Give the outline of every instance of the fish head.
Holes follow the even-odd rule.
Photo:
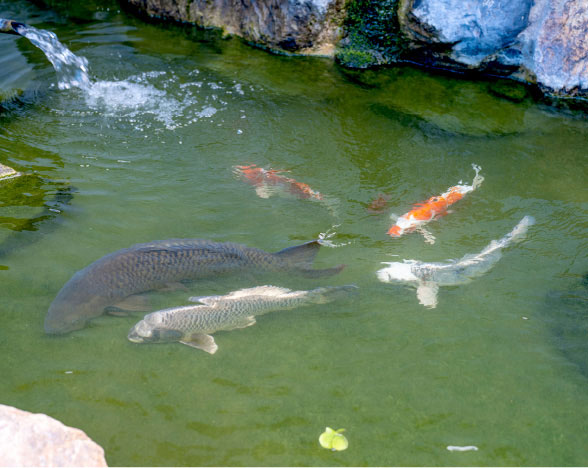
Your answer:
[[[379,280],[383,282],[391,282],[395,281],[406,282],[411,282],[418,281],[418,277],[413,272],[413,264],[409,262],[382,262],[389,266],[378,270],[377,275]]]
[[[181,340],[184,334],[180,331],[163,327],[163,317],[157,313],[153,313],[147,315],[144,319],[139,322],[129,331],[128,336],[129,341],[137,343],[175,342]]]
[[[403,228],[398,225],[394,225],[389,229],[387,233],[392,237],[399,237],[403,234],[404,230]]]
[[[44,321],[44,328],[46,333],[51,334],[65,334],[85,327],[89,320],[102,314],[106,305],[102,297],[97,295],[87,294],[64,287],[57,296],[50,306]]]

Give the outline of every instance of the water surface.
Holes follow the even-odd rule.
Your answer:
[[[30,81],[0,115],[0,161],[28,175],[26,180],[0,184],[0,219],[2,403],[48,414],[84,431],[104,448],[109,465],[588,465],[585,435],[588,429],[588,347],[583,336],[561,330],[586,329],[585,286],[588,214],[586,147],[588,124],[584,115],[565,113],[538,104],[524,93],[515,101],[503,98],[495,83],[436,76],[405,67],[358,74],[343,71],[326,59],[275,56],[212,33],[146,24],[115,9],[91,11],[84,21],[73,21],[19,2],[0,2],[0,15],[50,30],[77,55],[88,58],[90,86],[60,90],[54,70],[43,54],[25,39],[7,36],[14,72],[25,69]],[[314,280],[266,278],[278,286],[309,289],[321,285],[358,284],[357,298],[262,316],[254,327],[216,334],[219,351],[213,356],[182,345],[138,345],[126,341],[127,332],[141,317],[100,317],[86,329],[57,338],[43,334],[43,319],[51,301],[72,274],[107,253],[141,242],[180,237],[239,242],[273,252],[326,234],[334,234],[317,258],[316,267],[348,264],[339,276]],[[383,261],[442,261],[478,251],[510,230],[526,214],[538,220],[525,241],[507,250],[492,271],[468,285],[440,289],[438,307],[432,311],[418,304],[413,288],[380,283],[375,274]],[[472,162],[481,166],[485,180],[480,188],[455,205],[454,212],[429,225],[438,242],[429,246],[418,233],[389,239],[390,213],[403,214],[414,204],[473,177]],[[276,196],[265,199],[232,172],[241,163],[282,170],[328,197],[326,202]],[[224,294],[236,288],[256,286],[244,277],[198,282],[191,292],[154,294],[154,308],[184,304],[188,295]],[[318,437],[325,427],[345,428],[350,444],[347,451],[335,454],[319,447]],[[369,213],[368,204],[381,193],[390,197],[383,214]],[[476,452],[449,452],[448,445],[477,445]]]

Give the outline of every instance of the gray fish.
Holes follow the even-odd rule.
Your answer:
[[[129,331],[128,339],[134,343],[157,342],[180,342],[189,346],[203,350],[211,354],[219,349],[210,333],[248,327],[256,323],[255,316],[278,310],[292,309],[303,305],[315,303],[320,304],[330,302],[357,289],[354,285],[336,287],[321,287],[308,291],[293,291],[289,289],[273,286],[262,286],[235,291],[223,296],[190,297],[189,301],[202,303],[200,304],[165,309],[148,314]]]
[[[313,241],[297,246],[284,249],[276,253],[269,253],[262,250],[234,243],[221,243],[198,239],[172,239],[136,245],[104,256],[78,272],[65,284],[51,304],[45,319],[45,332],[55,334],[64,333],[84,327],[89,320],[102,314],[105,308],[119,304],[131,295],[162,288],[178,282],[213,277],[224,274],[233,274],[248,271],[277,272],[289,272],[308,277],[328,276],[338,273],[345,265],[320,270],[312,269],[312,262],[320,246],[319,241]]]
[[[478,254],[469,254],[458,260],[453,260],[447,263],[431,262],[424,262],[413,260],[404,260],[404,262],[381,262],[389,266],[378,270],[377,275],[381,282],[403,282],[416,285],[418,302],[426,307],[435,308],[437,304],[437,295],[439,286],[458,285],[467,283],[489,271],[498,261],[501,257],[501,250],[514,242],[518,242],[524,238],[529,226],[536,222],[532,216],[525,216],[515,227],[512,231],[499,240],[494,240]]]

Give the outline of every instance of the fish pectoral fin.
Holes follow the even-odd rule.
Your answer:
[[[214,339],[211,335],[203,334],[192,334],[188,340],[181,340],[180,343],[181,343],[194,348],[200,349],[210,354],[213,354],[217,351],[218,347]]]
[[[417,296],[419,303],[429,308],[435,308],[437,305],[437,295],[439,287],[438,283],[428,282],[420,282],[417,291]]]
[[[429,231],[428,230],[421,226],[415,229],[424,237],[425,241],[426,242],[430,244],[434,244],[436,239],[434,235]]]
[[[242,318],[244,319],[235,324],[230,328],[224,328],[224,330],[230,330],[242,328],[245,328],[256,324],[256,320],[254,316],[249,316]]]
[[[261,184],[256,187],[255,191],[257,195],[261,198],[266,199],[270,197],[273,194],[274,190],[271,190],[269,186],[266,184]]]
[[[183,284],[179,282],[169,282],[171,283],[166,283],[163,287],[158,289],[161,292],[185,291],[188,291],[188,288]]]
[[[126,311],[146,311],[150,309],[151,305],[149,300],[147,296],[143,295],[135,294],[128,297],[112,305],[105,308],[106,312],[111,315],[115,315],[124,316]],[[129,315],[128,313],[125,315]]]
[[[115,306],[108,306],[104,308],[104,313],[108,315],[119,317],[127,317],[131,315],[129,311],[125,310],[122,309]]]
[[[188,301],[196,303],[199,303],[210,306],[214,306],[218,301],[222,299],[222,296],[218,295],[213,295],[215,296],[192,296],[188,298]]]

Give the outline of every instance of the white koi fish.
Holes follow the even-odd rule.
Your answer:
[[[513,242],[518,242],[524,238],[528,229],[536,221],[530,216],[524,216],[512,231],[499,240],[494,240],[478,254],[469,254],[458,260],[454,260],[447,263],[427,262],[422,262],[415,260],[404,260],[404,262],[383,262],[387,267],[378,270],[377,275],[381,282],[403,282],[416,285],[419,303],[430,308],[436,307],[439,286],[449,286],[466,284],[473,279],[486,273],[496,264],[501,257],[501,250]]]

